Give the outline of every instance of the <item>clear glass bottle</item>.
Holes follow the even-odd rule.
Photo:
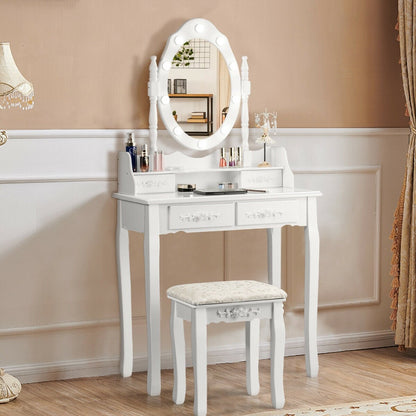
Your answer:
[[[225,148],[221,148],[220,159],[219,163],[219,167],[227,167],[226,154]]]
[[[235,151],[234,147],[230,147],[229,152],[229,166],[231,167],[235,167]]]
[[[140,171],[143,172],[148,172],[149,170],[149,158],[147,150],[147,146],[145,143],[142,147],[140,159],[139,164],[140,162]]]
[[[242,162],[242,152],[241,147],[237,147],[236,164],[237,167],[242,167],[243,163]]]
[[[163,171],[163,152],[161,151],[155,151],[153,157],[153,171]]]

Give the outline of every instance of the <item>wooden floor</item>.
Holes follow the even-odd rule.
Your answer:
[[[304,356],[286,357],[284,378],[286,398],[285,409],[335,404],[416,394],[416,352],[399,353],[395,348],[376,349],[326,354],[320,355],[320,372],[318,377],[313,379],[305,377]],[[162,395],[157,397],[149,397],[146,393],[146,373],[135,373],[131,378],[123,379],[119,376],[112,376],[28,384],[24,385],[21,394],[15,401],[0,405],[0,416],[86,416],[193,415],[193,383],[192,368],[187,368],[187,392],[185,404],[180,406],[174,405],[171,400],[172,388],[172,370],[162,371]],[[255,397],[247,396],[245,388],[245,363],[225,364],[208,366],[208,415],[232,416],[271,410],[269,360],[261,360],[260,365],[260,394]]]

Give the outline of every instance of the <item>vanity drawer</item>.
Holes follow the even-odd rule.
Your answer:
[[[290,223],[300,223],[304,209],[301,209],[301,205],[305,202],[298,200],[284,200],[286,201],[254,202],[246,202],[238,203],[237,208],[237,225],[246,225]]]
[[[235,218],[234,213],[234,203],[228,204],[198,205],[177,205],[169,207],[169,229],[176,230],[185,229],[208,228],[212,227],[213,228],[234,225]]]

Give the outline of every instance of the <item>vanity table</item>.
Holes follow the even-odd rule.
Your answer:
[[[241,104],[242,144],[245,166],[236,168],[217,168],[213,167],[189,170],[185,166],[179,170],[159,172],[133,173],[130,155],[120,151],[118,158],[118,192],[112,195],[117,199],[117,221],[116,242],[121,331],[121,375],[126,378],[132,374],[133,355],[129,247],[128,230],[144,234],[144,253],[148,365],[147,391],[151,395],[159,395],[161,390],[160,367],[160,235],[182,231],[187,233],[260,229],[266,229],[268,238],[268,269],[269,283],[281,287],[281,228],[286,225],[305,227],[305,345],[306,371],[308,376],[315,377],[318,373],[317,338],[317,311],[319,268],[319,236],[317,222],[317,199],[321,192],[294,188],[294,180],[284,148],[275,148],[275,167],[259,168],[248,165],[252,153],[248,147],[248,105],[249,88],[247,58],[243,58],[241,77],[227,39],[209,22],[203,19],[193,19],[184,24],[181,29],[170,37],[158,67],[155,57],[151,57],[149,89],[150,108],[149,123],[151,150],[157,150],[157,104],[163,121],[172,138],[187,149],[202,150],[213,149],[226,138],[234,124]],[[188,136],[175,121],[171,113],[167,88],[167,80],[172,59],[178,48],[187,40],[195,37],[207,39],[219,48],[229,68],[231,87],[230,107],[223,125],[211,136],[203,140]],[[237,183],[239,188],[255,189],[264,191],[227,195],[201,195],[176,192],[177,184],[195,183],[199,189],[210,188],[224,182]]]

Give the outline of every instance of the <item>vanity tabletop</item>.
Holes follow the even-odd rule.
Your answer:
[[[264,192],[254,192],[250,191],[245,194],[215,195],[200,195],[192,193],[182,192],[162,193],[158,193],[134,195],[130,195],[118,193],[114,193],[113,197],[120,200],[146,205],[169,204],[173,203],[177,204],[213,202],[247,201],[256,200],[267,200],[293,198],[306,197],[315,197],[323,195],[320,191],[314,191],[305,189],[277,187],[275,188],[269,188]]]

